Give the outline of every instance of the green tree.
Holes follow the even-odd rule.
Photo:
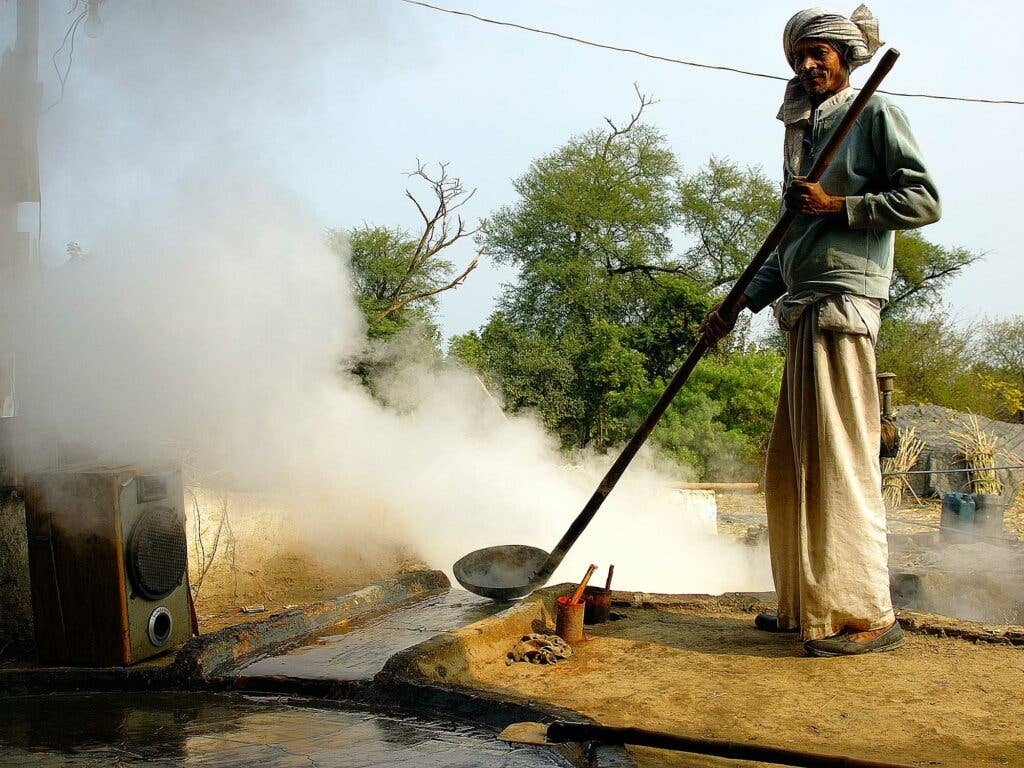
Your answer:
[[[522,284],[536,276],[566,291],[585,286],[598,271],[608,276],[682,271],[671,262],[670,230],[677,219],[672,187],[679,166],[660,133],[639,121],[642,111],[651,102],[641,95],[639,109],[621,129],[609,120],[609,131],[592,131],[575,138],[556,151],[535,161],[528,171],[512,184],[519,197],[517,204],[501,208],[483,223],[480,241],[484,254],[523,270]],[[566,317],[544,301],[545,295],[532,295],[524,307],[541,311],[549,320],[558,323]]]
[[[999,319],[985,323],[980,348],[986,362],[992,369],[1014,379],[1024,388],[1024,315],[1017,315],[1007,318]]]
[[[690,274],[712,290],[731,285],[747,266],[777,220],[780,208],[779,186],[771,181],[759,167],[743,168],[727,160],[712,157],[704,168],[678,181],[678,198],[683,230],[690,236],[692,243],[682,256],[682,263]]]
[[[1017,315],[1008,318],[998,319],[983,324],[979,349],[978,367],[981,373],[984,386],[999,399],[998,418],[1024,422],[1024,316]]]
[[[930,313],[905,316],[888,316],[884,318],[877,351],[878,369],[896,373],[897,401],[932,403],[962,411],[968,411],[997,418],[999,397],[983,385],[977,369],[977,334],[974,328],[957,326],[941,310]]]
[[[940,302],[943,292],[951,280],[967,267],[983,258],[983,254],[970,251],[961,247],[946,247],[927,240],[919,230],[898,231],[895,236],[893,279],[890,290],[890,299],[885,311],[889,315],[907,315],[933,308]]]
[[[641,391],[651,376],[666,375],[679,354],[696,340],[696,328],[710,304],[706,292],[672,256],[672,231],[680,219],[676,195],[679,168],[662,135],[639,120],[650,101],[640,94],[640,108],[621,126],[607,119],[607,128],[574,137],[562,147],[536,160],[514,184],[519,199],[484,220],[478,240],[482,253],[518,269],[517,279],[501,294],[499,309],[478,335],[482,353],[474,339],[454,338],[451,352],[486,370],[499,386],[509,410],[535,409],[569,446],[604,445],[621,432],[616,397]]]
[[[650,100],[639,94],[640,108],[622,125],[606,119],[606,127],[579,135],[535,161],[513,183],[517,199],[486,218],[476,239],[482,252],[517,271],[499,299],[497,310],[480,331],[453,338],[448,353],[478,371],[491,390],[500,391],[509,411],[532,410],[570,447],[607,447],[627,439],[697,339],[697,328],[707,309],[725,293],[749,262],[779,215],[779,188],[762,171],[715,158],[692,173],[684,174],[660,132],[640,119]],[[773,419],[783,360],[777,346],[759,349],[747,341],[741,329],[701,364],[653,434],[652,441],[668,454],[710,476],[735,477],[759,465]],[[897,234],[894,283],[886,327],[895,329],[886,349],[893,359],[903,359],[917,339],[906,323],[934,304],[948,280],[979,257],[965,249],[940,247],[915,232]],[[912,379],[915,370],[908,359],[903,368]],[[949,399],[954,393],[935,392],[932,396]]]
[[[500,392],[506,409],[511,412],[532,411],[539,415],[547,428],[566,439],[576,428],[582,413],[582,400],[575,391],[577,376],[573,366],[574,356],[569,353],[575,339],[545,336],[511,323],[501,312],[495,312],[479,334],[475,332],[453,337],[448,348],[449,354],[465,365],[477,371],[490,390]]]
[[[499,308],[480,331],[453,338],[448,353],[476,370],[502,396],[509,411],[532,410],[570,447],[607,447],[627,439],[697,339],[697,328],[714,299],[739,273],[778,213],[778,195],[763,173],[716,159],[690,176],[683,175],[662,134],[639,120],[650,101],[640,94],[639,110],[621,125],[606,119],[607,127],[580,135],[536,161],[513,183],[519,198],[484,220],[478,239],[482,252],[518,271],[499,299]],[[782,360],[776,352],[720,352],[704,361],[655,432],[652,440],[665,453],[705,474],[736,475],[737,467],[755,465],[772,423]],[[679,235],[689,235],[690,245],[679,254]]]
[[[405,278],[409,291],[424,292],[440,283],[451,270],[451,263],[437,258],[427,268],[408,274],[417,240],[405,230],[365,224],[359,227],[343,230],[332,229],[327,232],[327,242],[338,254],[347,255],[353,286],[359,306],[366,320],[368,337],[373,340],[388,339],[411,324],[421,325],[432,337],[436,332],[433,314],[437,297],[431,296],[390,311],[398,287]]]
[[[784,357],[771,349],[709,356],[702,361],[653,432],[651,440],[666,454],[708,480],[755,479],[758,475],[774,418]],[[617,399],[620,411],[616,423],[623,429],[611,437],[624,442],[632,429],[647,413],[664,390],[665,380],[655,379],[648,387],[634,394],[624,394]]]

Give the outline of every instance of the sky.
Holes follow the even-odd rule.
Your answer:
[[[415,227],[418,214],[403,196],[416,161],[443,161],[477,193],[465,211],[472,223],[515,199],[512,182],[537,157],[554,149],[573,135],[628,115],[635,105],[633,83],[659,100],[647,113],[648,122],[660,129],[687,172],[698,169],[713,154],[780,176],[782,127],[775,119],[783,83],[653,61],[450,16],[392,0],[179,0],[104,0],[100,37],[79,35],[64,98],[43,116],[40,133],[45,260],[55,262],[73,239],[87,251],[102,231],[137,213],[155,188],[197,164],[218,163],[225,152],[306,202],[323,228],[369,223]],[[947,309],[959,320],[1019,313],[1024,267],[1017,241],[1020,178],[1024,178],[1024,106],[981,105],[892,97],[906,112],[941,190],[944,218],[924,231],[933,242],[983,251],[987,257],[951,283]],[[444,0],[454,8],[658,54],[788,76],[779,41],[786,19],[802,5],[791,2],[609,2]],[[1022,27],[1024,10],[1011,2],[876,2],[868,4],[880,21],[882,37],[903,54],[884,86],[893,90],[1024,100],[1024,58],[1017,35],[998,32]],[[509,272],[484,262],[459,289],[444,295],[438,316],[446,336],[483,325]],[[66,0],[42,0],[40,71],[47,106],[60,92],[50,59],[71,21]],[[0,47],[11,40],[14,0],[0,0]],[[461,265],[474,255],[471,241],[454,247],[451,259]],[[853,74],[857,86],[870,66]]]

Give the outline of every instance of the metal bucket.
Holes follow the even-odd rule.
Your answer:
[[[585,607],[583,620],[584,624],[591,625],[603,623],[608,620],[611,602],[611,591],[600,587],[593,587],[587,586],[583,596]]]
[[[557,598],[556,625],[556,634],[570,644],[579,643],[584,639],[583,632],[583,625],[585,605],[582,601],[574,605],[569,604],[570,597],[565,596]]]

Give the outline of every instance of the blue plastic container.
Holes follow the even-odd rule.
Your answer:
[[[943,500],[941,518],[941,528],[965,528],[974,525],[976,506],[973,496],[967,493],[949,492],[944,495]]]

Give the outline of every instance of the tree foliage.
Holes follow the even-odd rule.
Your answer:
[[[784,357],[776,351],[765,350],[711,356],[702,361],[654,430],[652,437],[663,453],[693,470],[703,479],[726,481],[757,478],[774,419]],[[647,413],[664,390],[666,381],[656,379],[637,394],[620,396],[621,415],[616,423],[633,429]],[[612,436],[622,442],[630,436],[625,429]]]
[[[780,209],[779,186],[770,180],[760,168],[742,168],[730,161],[712,157],[706,166],[690,176],[681,178],[678,183],[679,207],[682,227],[693,243],[684,253],[681,260],[687,271],[702,283],[713,289],[731,285],[747,266],[777,220]]]
[[[662,135],[639,119],[649,100],[641,95],[638,111],[620,125],[609,120],[605,129],[587,132],[537,160],[513,183],[519,198],[484,220],[478,240],[482,252],[518,271],[501,296],[498,309],[480,331],[452,338],[448,353],[478,371],[490,387],[500,392],[509,411],[534,410],[567,447],[607,447],[625,441],[663,390],[666,381],[697,339],[697,327],[713,302],[712,291],[728,282],[745,259],[741,237],[753,242],[774,217],[778,204],[761,172],[716,160],[690,178],[683,174]],[[661,450],[705,475],[734,476],[755,464],[773,417],[781,365],[778,353],[760,352],[747,355],[718,355],[704,361],[652,437]],[[679,256],[679,241],[688,231],[696,244]],[[732,252],[720,253],[728,240]]]
[[[373,340],[390,338],[411,323],[418,323],[434,332],[433,311],[436,305],[436,298],[432,296],[406,305],[399,311],[386,312],[398,287],[406,277],[416,242],[411,234],[401,229],[366,224],[347,230],[328,230],[327,242],[339,255],[347,255],[353,285],[358,303],[367,323],[368,337]],[[412,291],[424,291],[445,281],[452,267],[450,262],[436,258],[427,268],[422,268],[411,275],[407,284]]]
[[[979,362],[984,386],[998,398],[1000,414],[996,417],[1024,423],[1024,314],[990,321],[984,324],[979,345]]]
[[[973,357],[972,347],[973,335],[970,331],[958,327],[942,313],[925,315],[884,318],[880,333],[877,354],[878,370],[896,373],[897,401],[934,403],[977,412],[987,411],[989,404],[978,399],[984,396],[967,374]]]
[[[500,209],[484,222],[479,240],[483,254],[520,269],[519,290],[503,297],[503,309],[514,314],[528,313],[560,328],[583,314],[604,310],[616,311],[622,302],[618,290],[610,290],[611,285],[639,285],[657,275],[683,272],[671,259],[671,231],[677,218],[672,188],[679,166],[660,133],[637,121],[648,102],[642,96],[640,109],[622,129],[609,121],[610,130],[588,132],[533,163],[527,173],[513,183],[520,200]],[[571,298],[567,306],[560,299]]]
[[[466,356],[499,386],[509,410],[535,409],[568,446],[605,445],[622,433],[620,398],[640,392],[654,376],[666,376],[679,354],[696,340],[696,328],[710,304],[706,293],[672,257],[672,230],[679,218],[675,192],[679,168],[662,135],[639,119],[649,100],[641,95],[639,109],[621,126],[609,120],[606,129],[587,132],[535,161],[513,184],[519,198],[484,221],[478,239],[482,253],[518,269],[517,279],[504,290],[497,311],[477,337],[455,339],[452,353]]]
[[[985,363],[994,370],[1011,378],[1024,388],[1024,315],[1017,315],[1008,318],[998,319],[985,324],[980,347]]]
[[[890,300],[885,312],[890,315],[914,313],[929,309],[937,305],[950,281],[965,268],[983,258],[983,254],[971,251],[961,247],[946,247],[927,240],[919,230],[897,231],[895,237],[893,278],[890,290]]]
[[[1004,320],[990,321],[979,320],[967,325],[956,324],[940,308],[933,312],[891,316],[884,319],[878,347],[878,368],[897,374],[896,382],[898,401],[932,403],[1001,420],[1024,421],[1024,369],[1018,368],[1021,341],[1017,336],[1024,328],[1024,318],[1018,316]]]

